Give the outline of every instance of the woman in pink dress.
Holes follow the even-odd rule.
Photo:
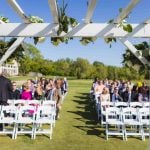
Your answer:
[[[24,83],[23,86],[23,90],[21,94],[21,99],[26,100],[32,100],[32,93],[28,84],[29,83]]]

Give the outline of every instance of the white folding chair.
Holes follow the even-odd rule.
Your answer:
[[[56,118],[55,120],[56,116],[56,101],[50,100],[52,101],[47,100],[49,101],[43,101],[42,106],[51,106],[49,108],[53,115],[53,126],[55,127]]]
[[[22,106],[19,108],[16,122],[16,128],[15,139],[16,139],[18,134],[31,134],[31,138],[33,138],[34,130],[34,126],[36,110],[35,106],[25,105],[27,106]]]
[[[139,116],[138,109],[130,107],[126,107],[128,108],[123,108],[122,110],[123,118],[124,128],[125,138],[127,141],[127,136],[141,136],[141,137],[143,141],[143,136],[142,125],[139,119]]]
[[[141,108],[143,107],[143,104],[140,102],[130,102],[129,106],[130,104],[130,107],[138,108],[136,107]]]
[[[143,107],[147,107],[150,108],[150,102],[143,102]]]
[[[14,139],[15,135],[15,124],[17,116],[17,107],[13,106],[3,106],[1,107],[0,118],[0,125],[1,123],[3,128],[1,132],[0,130],[0,134],[12,134],[12,139]],[[6,125],[7,123],[7,127]]]
[[[121,135],[123,138],[124,141],[124,128],[123,124],[122,117],[121,113],[120,108],[114,107],[108,107],[110,108],[106,108],[106,138],[108,141],[108,136],[111,135]],[[109,128],[110,125],[112,129],[112,125],[113,127],[114,125],[113,130],[111,129],[109,129]]]
[[[27,100],[27,105],[31,105],[40,106],[41,105],[41,101],[39,100]]]
[[[18,100],[14,100],[14,105],[17,106],[23,106],[27,105],[27,100],[19,99]]]
[[[37,134],[49,134],[50,139],[52,138],[52,134],[54,119],[54,117],[52,117],[56,114],[53,114],[53,110],[52,112],[50,107],[52,106],[42,106],[38,107],[38,109],[37,114],[35,122],[34,138],[35,139]],[[44,124],[48,124],[49,125],[47,129],[45,125],[44,127]]]
[[[14,105],[14,100],[12,99],[8,99],[7,101],[8,105]]]
[[[145,141],[145,136],[149,136],[150,139],[150,108],[140,108],[139,111],[140,122],[141,122],[143,129],[143,135]]]
[[[115,107],[123,108],[124,107],[128,107],[129,103],[128,105],[128,102],[116,102],[114,103]]]
[[[114,105],[114,103],[113,102],[105,101],[104,102],[100,102],[100,112],[101,120],[101,124],[104,125],[106,124],[106,118],[105,120],[106,115],[105,117],[106,113],[106,108],[111,107],[115,106]]]

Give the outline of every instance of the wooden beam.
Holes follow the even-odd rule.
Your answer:
[[[150,66],[150,64],[147,59],[139,55],[138,55],[137,51],[138,51],[133,44],[126,39],[123,38],[119,38],[122,43],[131,51],[133,55],[137,57],[144,65],[147,64]]]
[[[131,0],[129,4],[128,4],[126,8],[124,8],[120,14],[114,21],[114,23],[120,23],[123,19],[127,17],[128,15],[132,10],[140,1],[141,0]]]
[[[57,25],[58,21],[58,13],[57,4],[56,0],[48,0],[49,6],[53,17],[54,23],[56,23]]]
[[[87,11],[85,19],[84,23],[85,22],[86,23],[90,23],[94,12],[95,6],[96,8],[97,0],[89,0],[88,8]]]
[[[22,37],[18,37],[20,38],[16,38],[18,39],[13,43],[2,57],[0,60],[0,65],[2,65],[8,58],[16,49],[24,40],[26,38]]]
[[[114,24],[98,23],[86,24],[82,23],[84,24],[80,24],[71,30],[71,27],[68,33],[63,33],[59,36],[78,37],[90,37],[88,36],[95,37],[103,37],[101,38],[108,37],[121,37],[128,38],[126,37],[143,38],[150,38],[150,24],[132,24],[133,30],[133,32],[132,33],[128,33],[120,28],[117,28]],[[0,36],[3,37],[30,37],[43,36],[47,37],[52,36],[50,37],[55,37],[57,36],[56,31],[58,27],[58,24],[40,23],[34,23],[28,24],[22,23],[9,23],[5,24],[0,24]],[[78,29],[79,25],[81,27]],[[74,32],[71,31],[73,30]]]
[[[17,0],[7,0],[8,2],[16,12],[24,21],[26,23],[30,23],[30,22],[24,12],[20,6],[16,1]]]

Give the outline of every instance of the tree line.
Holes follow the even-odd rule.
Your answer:
[[[44,58],[39,49],[38,49],[34,46],[32,44],[26,43],[22,43],[7,61],[7,63],[11,63],[12,59],[16,59],[18,61],[19,65],[19,73],[23,75],[25,75],[29,73],[30,72],[36,72],[41,73],[44,75],[65,76],[72,76],[77,78],[78,79],[89,79],[97,77],[100,79],[108,78],[109,79],[128,79],[133,80],[142,79],[148,77],[147,73],[145,73],[139,74],[139,72],[131,68],[125,66],[121,67],[112,66],[108,66],[99,61],[95,61],[91,64],[87,59],[79,58],[75,59],[77,60],[73,60],[69,58],[64,59],[60,59],[56,61],[49,60]],[[12,39],[8,42],[0,41],[0,49],[1,57],[5,52],[10,45],[16,40]]]

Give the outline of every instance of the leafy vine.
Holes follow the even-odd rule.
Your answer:
[[[0,20],[4,22],[5,23],[9,23],[9,19],[7,17],[1,16],[0,15]]]
[[[73,18],[66,15],[66,9],[68,5],[68,4],[64,2],[64,0],[62,2],[62,6],[58,7],[58,18],[59,26],[57,32],[57,36],[60,36],[64,31],[64,33],[68,33],[70,27],[73,28],[78,24],[77,20]],[[69,40],[74,39],[71,37],[72,38],[66,37],[52,37],[51,39],[51,43],[56,46],[60,44],[60,43],[64,43],[65,42],[67,44]]]

